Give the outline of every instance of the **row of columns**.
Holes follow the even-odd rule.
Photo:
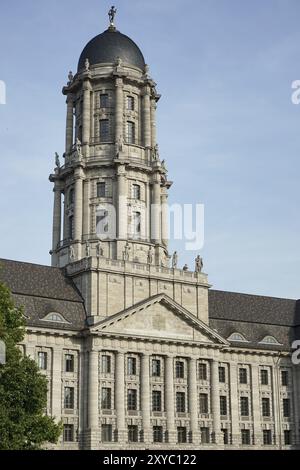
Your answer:
[[[125,353],[121,352],[117,352],[116,356],[115,381],[115,406],[117,419],[118,441],[124,443],[127,439],[126,414],[125,373]],[[166,356],[164,369],[165,373],[164,381],[165,385],[165,406],[167,422],[168,440],[169,443],[176,443],[177,439],[177,434],[175,418],[175,404],[176,406],[174,383],[174,356]],[[151,416],[150,371],[150,353],[144,353],[141,357],[141,374],[140,378],[141,394],[141,411],[143,423],[144,441],[150,443],[152,436]],[[89,364],[88,421],[91,434],[96,435],[98,427],[99,409],[99,386],[98,361],[99,353],[95,351],[91,351]],[[199,438],[198,409],[197,370],[197,362],[195,358],[190,358],[188,365],[188,398],[190,418],[190,426],[193,442],[198,442]],[[216,444],[220,442],[219,438],[221,431],[218,374],[218,362],[212,361],[212,382],[211,386],[212,400],[213,429]]]

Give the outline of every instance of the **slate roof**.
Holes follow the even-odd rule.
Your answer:
[[[300,302],[295,300],[253,295],[212,290],[209,293],[209,311],[210,325],[218,331],[226,340],[233,332],[240,332],[248,341],[248,343],[231,343],[237,346],[264,349],[290,349],[292,341],[297,337],[297,330],[295,326],[300,324]],[[258,344],[262,339],[269,335],[275,337],[281,345],[273,345]]]
[[[64,275],[64,271],[58,268],[2,259],[0,259],[0,281],[5,283],[9,287],[12,292],[14,300],[17,306],[23,305],[28,325],[34,325],[48,328],[52,326],[55,328],[73,330],[80,330],[85,326],[86,312],[85,314],[84,302],[74,283]],[[53,312],[60,313],[65,319],[67,323],[61,323],[47,322],[42,320],[46,315]]]

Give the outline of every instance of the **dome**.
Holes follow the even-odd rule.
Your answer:
[[[142,53],[138,47],[129,37],[110,27],[109,29],[95,37],[86,45],[81,54],[78,65],[78,72],[85,68],[85,60],[88,59],[91,66],[96,64],[105,63],[114,63],[118,57],[125,63],[139,68],[144,71],[145,61]]]

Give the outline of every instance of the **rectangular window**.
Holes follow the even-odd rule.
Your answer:
[[[199,375],[199,380],[207,381],[207,364],[203,363],[199,363],[198,367]]]
[[[98,198],[102,197],[106,197],[106,183],[104,182],[98,182],[97,185],[97,196]]]
[[[103,119],[101,120],[100,121],[100,141],[103,142],[108,142],[110,141],[110,137],[109,120],[107,119]]]
[[[101,358],[101,370],[103,374],[110,374],[111,372],[111,356],[107,355],[102,355]]]
[[[133,233],[134,237],[140,237],[141,231],[141,213],[139,212],[134,212],[133,215]]]
[[[74,425],[70,424],[64,424],[63,429],[63,441],[66,442],[73,442],[74,440]]]
[[[112,442],[112,425],[110,424],[102,424],[101,429],[101,438],[102,442]]]
[[[200,413],[203,414],[208,414],[208,394],[204,393],[201,393],[200,396]]]
[[[162,406],[161,391],[155,390],[153,390],[152,393],[152,410],[155,412],[161,412],[162,410]]]
[[[156,443],[163,442],[163,430],[162,426],[154,426],[153,429],[153,442]]]
[[[107,94],[100,94],[100,108],[108,108],[109,106],[109,95]]]
[[[247,370],[246,368],[240,368],[239,371],[239,383],[242,384],[246,384],[248,383]]]
[[[263,444],[266,445],[272,445],[272,434],[271,430],[263,430]]]
[[[45,352],[38,352],[38,365],[41,370],[47,370],[47,353]]]
[[[133,184],[132,189],[132,195],[133,199],[135,199],[140,200],[141,198],[141,192],[140,185],[136,184]]]
[[[65,371],[68,372],[73,373],[74,371],[74,355],[72,354],[66,354],[65,357]]]
[[[153,359],[152,362],[152,376],[156,377],[160,377],[161,375],[161,361],[158,359]]]
[[[176,411],[179,413],[183,413],[186,411],[185,400],[185,393],[183,392],[177,392],[176,395]]]
[[[184,362],[182,361],[176,361],[175,368],[176,378],[184,378],[185,374],[184,366]]]
[[[242,445],[249,445],[251,444],[250,435],[250,430],[243,429],[242,431],[241,429],[241,437]]]
[[[291,414],[290,399],[283,399],[283,415],[285,418],[289,418]]]
[[[222,429],[223,437],[223,441],[225,445],[229,444],[229,442],[228,429]]]
[[[287,445],[291,445],[291,431],[289,430],[284,430],[284,444]]]
[[[137,390],[135,389],[128,389],[127,394],[127,406],[129,411],[136,411],[137,409]]]
[[[138,426],[134,425],[128,425],[128,442],[138,442]]]
[[[240,397],[240,404],[241,416],[246,417],[250,416],[249,415],[249,401],[248,397]]]
[[[130,144],[135,144],[135,123],[130,121],[128,121],[127,124],[127,143]]]
[[[74,388],[72,387],[65,387],[64,390],[64,408],[67,409],[74,409]]]
[[[264,385],[268,385],[269,381],[268,370],[264,369],[263,369],[261,371],[261,384]]]
[[[202,444],[206,444],[210,443],[210,432],[208,427],[201,427],[200,430],[201,438],[201,442]]]
[[[103,387],[101,390],[101,408],[103,409],[110,410],[111,408],[111,388],[109,388]]]
[[[227,416],[227,396],[220,396],[220,415],[223,416]]]
[[[177,427],[177,433],[178,443],[186,443],[187,441],[187,432],[186,427]]]
[[[130,375],[136,375],[136,358],[132,357],[128,357],[127,360],[127,374]]]
[[[127,110],[132,111],[134,110],[134,97],[130,96],[127,96]]]
[[[262,398],[262,413],[263,417],[270,417],[270,399],[268,398]]]
[[[225,383],[226,381],[226,374],[225,367],[221,366],[219,368],[219,382],[221,383]]]
[[[282,386],[288,386],[289,381],[288,372],[287,370],[282,370],[281,373],[281,382]]]

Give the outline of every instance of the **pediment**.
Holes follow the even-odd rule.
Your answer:
[[[227,344],[229,343],[206,324],[201,321],[165,294],[159,294],[135,305],[104,320],[93,326],[91,332],[104,332],[136,336],[143,336],[165,339],[170,339],[186,341],[194,341],[204,343]]]

